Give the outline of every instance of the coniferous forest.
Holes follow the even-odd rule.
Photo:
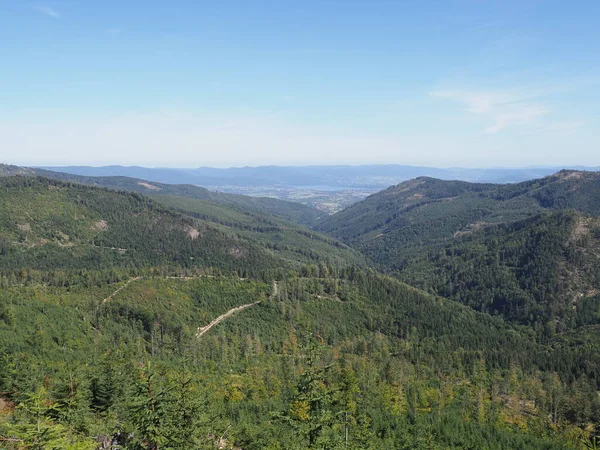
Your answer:
[[[419,179],[388,189],[337,214],[314,222],[316,215],[299,208],[268,206],[221,197],[199,198],[174,192],[148,197],[127,189],[127,180],[101,187],[37,176],[34,170],[0,178],[0,448],[13,449],[499,449],[594,449],[600,445],[600,268],[598,174],[572,172],[514,185],[486,185]]]

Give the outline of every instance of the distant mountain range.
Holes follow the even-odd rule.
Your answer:
[[[417,177],[426,176],[446,180],[459,180],[473,182],[500,183],[514,183],[547,176],[562,169],[585,170],[599,170],[600,167],[581,167],[497,168],[476,169],[462,168],[441,168],[400,165],[372,165],[350,166],[346,165],[328,166],[272,166],[225,168],[150,168],[135,166],[113,166],[100,167],[78,166],[44,167],[49,170],[85,176],[123,176],[137,178],[155,182],[170,184],[191,184],[200,186],[221,187],[236,187],[279,186],[306,188],[358,188],[381,189]]]

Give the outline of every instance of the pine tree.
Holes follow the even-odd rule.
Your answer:
[[[312,338],[307,347],[306,364],[298,380],[292,397],[289,402],[288,410],[276,416],[290,426],[301,439],[306,448],[324,448],[326,438],[323,431],[330,429],[335,420],[333,408],[334,392],[326,379],[326,371],[330,368],[318,366],[318,347]]]
[[[147,450],[160,450],[168,441],[167,392],[160,384],[156,382],[157,378],[156,374],[149,363],[144,367],[136,386],[136,392],[131,404],[130,411],[131,419],[135,427],[137,432],[134,436],[135,441],[138,447]]]
[[[91,450],[96,448],[96,444],[93,440],[79,436],[71,429],[54,421],[51,417],[60,415],[60,406],[51,400],[45,388],[41,387],[34,393],[28,394],[27,399],[18,405],[15,414],[16,423],[12,423],[5,426],[5,430],[0,431],[4,442],[14,444],[14,448],[32,450]]]

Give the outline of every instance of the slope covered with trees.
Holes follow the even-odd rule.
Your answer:
[[[139,193],[149,197],[185,215],[223,226],[230,230],[278,253],[283,257],[292,261],[313,262],[329,262],[335,259],[339,263],[364,265],[364,258],[357,252],[336,240],[315,231],[311,228],[324,213],[297,203],[270,198],[260,198],[209,191],[201,187],[190,185],[172,185],[149,182],[144,180],[125,177],[88,177],[44,170],[4,165],[0,175],[40,175],[53,179],[59,179],[74,183]]]
[[[114,190],[140,193],[186,216],[214,224],[220,229],[250,240],[262,247],[276,253],[288,262],[350,264],[365,265],[364,256],[337,240],[304,226],[315,222],[320,212],[296,203],[267,198],[258,198],[213,192],[200,187],[188,185],[165,185],[124,177],[88,177],[14,166],[0,165],[0,176],[20,175],[25,176],[35,176],[39,174],[52,179],[66,180],[71,183],[81,184]]]
[[[259,233],[242,235],[235,229],[184,215],[139,194],[120,192],[42,178],[28,177],[0,177],[0,270],[17,274],[24,270],[100,269],[123,268],[138,269],[159,266],[187,267],[191,270],[209,267],[243,272],[291,267],[302,262],[347,264],[346,259],[360,261],[359,256],[353,251],[329,238],[320,237],[315,233],[302,235],[304,241],[294,246],[278,247],[275,243],[268,248],[263,243],[251,240]]]
[[[507,319],[553,330],[565,330],[577,325],[581,312],[590,308],[598,289],[599,249],[598,221],[593,217],[600,213],[600,173],[563,171],[547,178],[511,185],[478,184],[422,178],[400,184],[375,195],[325,220],[319,227],[360,250],[379,268],[417,286],[460,301],[482,311],[503,314]]]
[[[13,166],[13,172],[23,174],[31,173],[49,178],[112,189],[129,191],[151,196],[175,196],[206,201],[216,204],[235,208],[241,211],[245,211],[268,216],[275,216],[305,226],[313,226],[324,213],[316,209],[294,202],[265,197],[253,197],[242,195],[211,191],[199,186],[188,184],[165,184],[141,179],[122,176],[99,176],[93,177],[77,175],[40,169],[21,168]]]
[[[285,273],[275,284],[227,277],[165,278],[153,274],[130,282],[89,287],[84,284],[59,287],[5,283],[0,295],[0,383],[4,412],[0,421],[0,434],[8,448],[97,448],[101,442],[112,442],[125,448],[358,449],[429,449],[433,448],[548,449],[583,448],[593,438],[589,426],[597,421],[600,407],[595,393],[599,359],[563,341],[558,346],[539,344],[523,329],[510,327],[501,320],[421,292],[392,279],[355,270],[316,272],[308,266],[299,273]],[[249,302],[261,302],[234,315],[198,338],[196,330],[228,310]]]
[[[397,274],[411,284],[460,301],[478,310],[503,314],[507,319],[545,328],[548,333],[561,332],[584,324],[599,323],[600,315],[597,296],[600,285],[600,220],[571,211],[548,213],[520,221],[490,226],[460,235],[440,248],[417,255],[398,270]]]
[[[357,251],[335,239],[311,229],[275,216],[261,214],[247,210],[229,207],[207,201],[175,196],[162,195],[152,197],[158,202],[170,207],[183,214],[219,225],[262,246],[275,252],[282,257],[293,261],[312,262],[323,262],[340,266],[352,264],[365,266],[365,258]]]
[[[281,262],[268,252],[246,240],[217,229],[209,224],[184,217],[143,196],[116,192],[40,178],[11,177],[0,179],[0,207],[3,213],[0,219],[0,241],[1,245],[0,266],[4,270],[101,269],[113,267],[139,268],[160,265],[174,265],[184,267],[220,267],[224,269],[262,267],[274,267]]]
[[[363,248],[367,251],[390,244],[396,247],[409,249],[451,238],[457,233],[468,231],[490,224],[507,222],[526,218],[544,211],[574,209],[587,214],[600,215],[600,172],[562,171],[554,175],[542,179],[507,185],[481,184],[456,181],[445,181],[424,177],[408,181],[375,194],[337,214],[324,219],[318,228]],[[383,258],[383,264],[394,265],[393,258]]]

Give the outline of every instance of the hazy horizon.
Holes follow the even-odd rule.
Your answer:
[[[467,170],[516,170],[539,169],[579,169],[583,170],[590,169],[599,169],[600,166],[583,165],[579,164],[571,165],[533,165],[521,166],[517,165],[513,166],[447,166],[425,165],[417,165],[397,163],[376,163],[354,164],[335,164],[280,164],[248,165],[212,166],[205,165],[187,166],[149,166],[137,164],[126,165],[122,164],[88,164],[82,165],[78,164],[56,165],[51,164],[47,165],[37,164],[33,164],[26,167],[50,169],[65,167],[89,167],[93,168],[114,167],[122,167],[126,168],[135,167],[150,169],[178,169],[185,170],[206,168],[209,169],[237,169],[250,168],[273,167],[358,167],[381,166],[394,166],[437,169],[444,170],[462,169]],[[5,164],[12,164],[9,162],[2,162]]]

